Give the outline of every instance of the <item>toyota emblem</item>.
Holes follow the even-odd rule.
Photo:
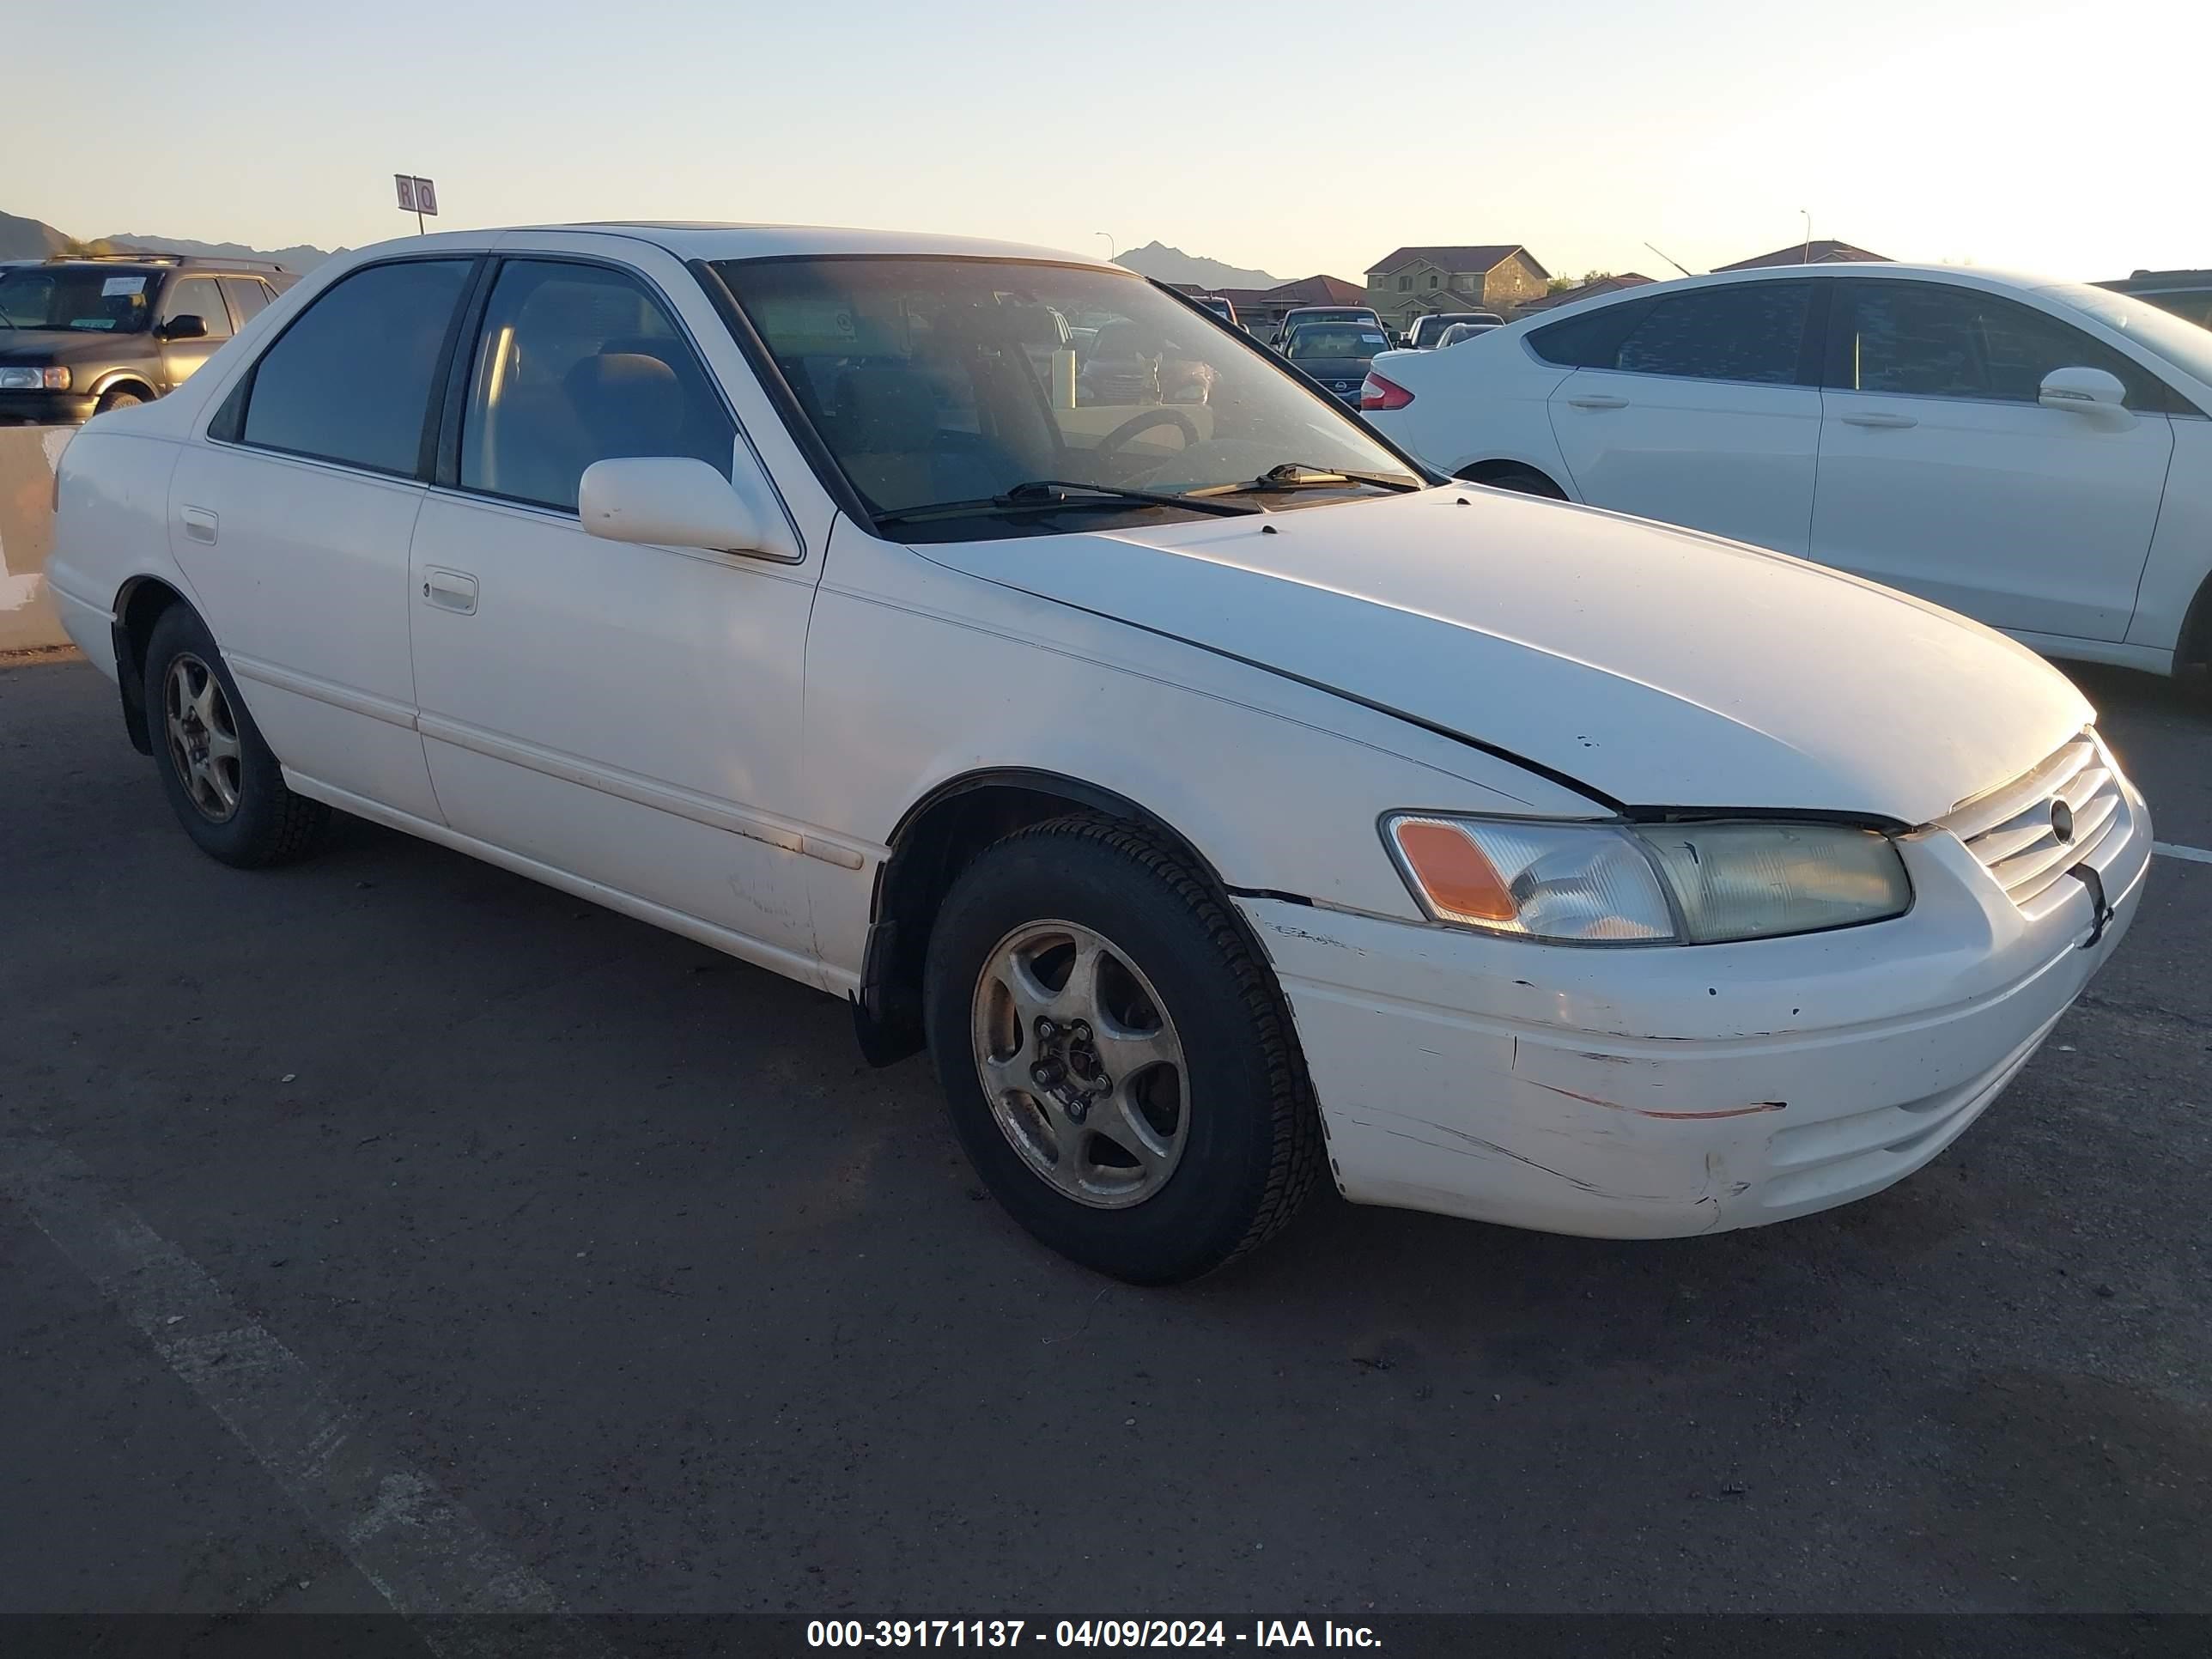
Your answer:
[[[2074,838],[2075,829],[2073,813],[2069,805],[2064,800],[2053,800],[2051,811],[2052,832],[2060,844],[2070,844]]]

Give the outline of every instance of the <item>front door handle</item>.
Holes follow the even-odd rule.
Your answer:
[[[190,506],[180,507],[180,519],[186,538],[194,542],[210,545],[217,543],[219,530],[219,515],[212,510]]]
[[[1843,413],[1839,417],[1844,423],[1865,428],[1881,429],[1899,429],[1911,428],[1917,425],[1917,417],[1905,414],[1886,411],[1854,411]]]
[[[1608,394],[1587,394],[1568,398],[1567,402],[1573,407],[1589,410],[1616,410],[1629,406],[1627,398]]]
[[[422,597],[430,605],[462,614],[475,614],[477,603],[477,582],[472,575],[440,568],[426,568],[421,586]]]

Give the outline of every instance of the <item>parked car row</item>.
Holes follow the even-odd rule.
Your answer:
[[[2212,658],[2212,333],[2141,299],[2098,288],[1944,267],[1863,264],[1764,270],[1649,285],[1541,314],[1438,353],[1400,353],[1373,364],[1361,401],[1370,423],[1441,471],[1470,480],[1614,509],[1809,558],[1919,595],[1984,621],[2046,653],[2170,672]]]
[[[929,1049],[959,1142],[1002,1206],[1053,1249],[1140,1283],[1202,1273],[1273,1235],[1324,1173],[1350,1198],[1594,1236],[1680,1236],[1785,1219],[1872,1194],[1927,1164],[1985,1111],[2117,945],[2137,908],[2153,829],[2077,690],[2031,652],[1928,603],[1735,543],[1444,479],[1391,434],[1431,412],[1484,410],[1458,365],[1482,358],[1517,388],[1481,431],[1539,434],[1655,404],[1756,457],[1751,495],[1769,503],[1809,465],[1773,453],[1817,424],[1832,315],[1859,316],[1857,292],[1778,282],[1742,292],[1724,331],[1667,308],[1695,288],[1406,356],[1406,421],[1371,427],[1260,346],[1120,267],[1036,249],[874,232],[641,225],[442,234],[340,255],[265,308],[170,397],[98,417],[62,455],[51,585],[70,636],[120,687],[123,724],[199,848],[240,867],[306,854],[333,807],[484,859],[846,998],[870,1060]],[[2185,389],[2130,301],[2105,294],[2104,357],[2045,382],[2051,417],[2123,446],[2190,418],[2135,401]],[[1841,360],[1887,400],[1893,345],[1922,334],[1865,318]],[[1121,328],[1155,374],[1073,384],[1078,330],[1096,367]],[[1812,399],[1792,416],[1728,412],[1743,386]],[[1529,435],[1510,465],[1567,468],[1558,437]],[[1161,399],[1164,341],[1205,400]],[[1948,372],[2033,376],[2014,348]],[[1590,476],[1650,479],[1659,462],[1629,450]],[[1951,518],[1960,556],[1986,556],[1992,540]]]

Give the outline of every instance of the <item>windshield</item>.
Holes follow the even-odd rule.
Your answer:
[[[0,273],[0,315],[18,328],[127,333],[143,331],[149,322],[155,273],[95,267],[66,266],[21,268]]]
[[[1302,325],[1293,332],[1285,354],[1294,358],[1369,358],[1389,348],[1380,331],[1369,325],[1321,324]]]
[[[2212,332],[2139,298],[2088,285],[2063,284],[2048,288],[2045,292],[2083,311],[2206,384],[2212,384]]]
[[[1241,333],[1168,297],[1139,277],[1093,268],[969,259],[866,257],[724,262],[715,264],[848,481],[878,517],[951,503],[986,503],[1034,480],[1173,495],[1244,484],[1286,463],[1338,473],[1376,472],[1417,483],[1414,473],[1339,405],[1308,390]],[[979,529],[975,521],[937,520],[933,534],[1037,534],[1073,528],[1072,520],[1042,511]],[[1055,313],[1071,323],[1066,345],[1039,342],[1023,317]],[[1115,512],[1153,518],[1181,508],[1125,501]],[[1330,492],[1285,487],[1285,504]],[[1092,528],[1116,515],[1090,509],[1079,522]]]

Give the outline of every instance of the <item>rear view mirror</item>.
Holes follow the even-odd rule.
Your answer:
[[[161,332],[163,339],[178,340],[204,338],[209,332],[204,319],[199,314],[186,313],[173,317],[162,326]]]
[[[2052,370],[2040,383],[2039,402],[2045,407],[2081,412],[2118,410],[2124,407],[2126,392],[2122,380],[2106,370],[2084,367],[2065,367]]]
[[[647,457],[604,459],[587,466],[579,483],[579,511],[582,526],[592,535],[613,541],[752,554],[794,562],[803,554],[780,513],[759,489],[759,505],[708,463],[691,458]]]

